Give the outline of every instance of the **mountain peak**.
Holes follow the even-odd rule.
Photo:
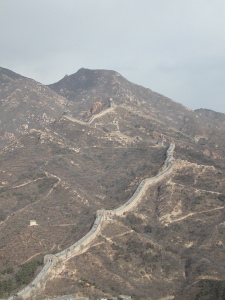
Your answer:
[[[111,97],[116,94],[117,90],[118,90],[118,86],[129,83],[128,81],[117,72],[112,70],[97,69],[91,70],[93,69],[80,68],[76,73],[66,76],[57,82],[48,86],[62,96],[67,98],[69,100],[80,102],[84,97],[84,93],[91,93],[91,91],[98,91],[98,93],[107,97]]]
[[[78,78],[80,77],[86,77],[87,80],[91,78],[96,80],[101,77],[103,76],[106,77],[114,77],[112,76],[122,77],[122,75],[117,72],[113,70],[100,69],[96,69],[80,68],[78,71],[70,75],[68,75],[66,74],[62,79],[55,83],[49,85],[51,86],[60,83],[65,80],[65,77],[68,81],[80,79]]]

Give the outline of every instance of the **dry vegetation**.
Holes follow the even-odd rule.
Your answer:
[[[174,295],[176,300],[224,300],[224,284],[225,276],[224,253],[225,242],[224,233],[225,174],[224,147],[225,136],[224,115],[205,110],[193,112],[163,96],[131,83],[115,72],[103,70],[93,71],[83,69],[51,86],[58,94],[44,86],[5,69],[0,69],[0,81],[2,89],[0,104],[2,108],[0,134],[3,138],[0,143],[0,297],[4,297],[26,285],[39,270],[45,254],[57,252],[69,246],[88,232],[94,220],[96,209],[111,209],[123,204],[133,193],[143,178],[154,176],[162,168],[165,158],[166,148],[171,141],[176,143],[174,171],[171,178],[149,189],[136,209],[124,216],[108,223],[87,252],[68,261],[53,272],[43,291],[32,297],[38,299],[71,293],[77,296],[88,296],[92,299],[102,296],[124,294],[133,295],[134,299],[157,300],[168,295]],[[75,121],[67,119],[63,113],[81,119],[91,111],[97,101],[103,109],[108,107],[111,96],[115,106],[110,112],[94,120],[90,126],[81,125]],[[63,268],[69,271],[69,275],[58,275]],[[29,226],[29,220],[37,220],[37,226]],[[23,132],[19,137],[9,138],[8,133],[18,135]],[[166,140],[164,147],[156,142]]]

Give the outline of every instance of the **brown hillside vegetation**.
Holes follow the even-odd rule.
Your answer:
[[[117,208],[129,199],[143,179],[156,176],[163,168],[169,143],[176,143],[172,175],[163,181],[149,188],[137,207],[124,215],[105,222],[102,231],[87,251],[64,262],[53,269],[48,279],[32,298],[38,300],[69,294],[76,296],[87,296],[91,299],[129,294],[135,299],[159,300],[171,295],[177,300],[216,300],[224,299],[225,281],[224,249],[225,245],[224,231],[225,205],[224,115],[205,110],[192,111],[177,103],[148,89],[131,83],[115,71],[82,69],[75,73],[48,87],[5,69],[1,68],[1,136],[0,161],[0,297],[5,298],[28,285],[41,269],[44,255],[57,253],[76,242],[89,231],[94,221],[96,210]],[[37,226],[29,226],[31,220],[36,220]],[[215,121],[215,115],[220,118],[220,122]]]

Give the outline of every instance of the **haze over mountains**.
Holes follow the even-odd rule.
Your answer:
[[[116,71],[81,69],[73,75],[66,76],[58,82],[47,86],[0,67],[0,133],[1,139],[0,172],[1,176],[0,187],[0,241],[1,249],[0,262],[1,270],[0,287],[1,297],[18,290],[32,279],[45,254],[54,253],[67,247],[83,236],[90,229],[97,209],[112,209],[126,202],[142,179],[156,175],[163,166],[169,142],[175,142],[175,166],[172,176],[164,182],[150,188],[146,193],[140,205],[126,215],[105,226],[104,230],[87,252],[66,262],[66,267],[73,275],[65,278],[57,273],[33,299],[44,299],[48,297],[70,293],[87,296],[94,299],[100,296],[111,296],[121,294],[133,295],[134,299],[159,299],[173,294],[176,299],[204,299],[204,293],[221,300],[225,294],[224,236],[225,166],[225,114],[205,109],[191,110],[157,93],[128,81]],[[30,273],[24,281],[20,277],[27,263],[36,265],[37,269]],[[29,227],[29,220],[37,220],[38,226]]]

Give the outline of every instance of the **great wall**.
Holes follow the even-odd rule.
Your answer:
[[[98,210],[96,214],[96,218],[94,223],[90,231],[82,238],[66,249],[56,254],[48,254],[44,256],[44,266],[34,280],[27,286],[12,296],[9,297],[8,300],[12,300],[18,297],[21,299],[32,299],[31,297],[38,292],[41,288],[44,282],[47,281],[48,276],[53,268],[57,265],[62,263],[69,259],[82,253],[86,251],[90,248],[91,242],[98,236],[101,231],[103,225],[109,218],[117,216],[121,216],[135,207],[140,201],[142,197],[146,191],[150,186],[155,184],[161,181],[171,174],[173,167],[173,155],[175,144],[171,143],[166,153],[166,159],[164,165],[164,170],[154,177],[142,180],[133,195],[126,203],[119,207],[115,209],[111,210]],[[67,116],[65,117],[73,122],[77,122],[83,125],[89,125],[95,118],[99,117],[115,108],[113,106],[111,102],[110,107],[97,115],[87,123],[71,117]]]
[[[66,260],[82,253],[87,250],[90,246],[91,242],[98,236],[101,231],[103,224],[109,217],[116,216],[120,216],[134,208],[138,203],[150,185],[155,184],[164,179],[172,172],[173,162],[173,153],[175,145],[171,143],[167,151],[167,157],[164,164],[165,168],[164,170],[154,177],[142,180],[131,198],[124,204],[118,208],[111,210],[98,210],[96,214],[96,218],[94,223],[91,229],[85,236],[75,243],[68,248],[56,254],[51,254],[45,255],[44,260],[44,266],[40,272],[34,280],[26,287],[20,291],[14,296],[9,297],[8,300],[13,300],[16,296],[20,296],[23,299],[28,299],[40,288],[43,283],[47,278],[50,272],[56,265],[61,263]]]
[[[116,108],[116,104],[115,106],[113,100],[109,100],[109,107],[102,111],[97,114],[91,116],[91,117],[88,122],[83,121],[76,118],[72,117],[68,115],[64,115],[65,118],[73,122],[79,123],[81,125],[87,125],[85,126],[89,125],[90,126],[92,122],[96,119],[101,117],[106,114],[112,111]]]

